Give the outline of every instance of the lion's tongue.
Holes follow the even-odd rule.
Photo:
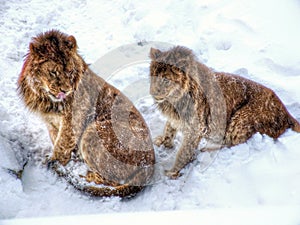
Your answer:
[[[66,97],[65,93],[61,92],[57,94],[59,95],[56,96],[57,99],[64,100]]]

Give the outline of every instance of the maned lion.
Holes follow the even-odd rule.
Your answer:
[[[88,182],[94,182],[98,184],[104,184],[96,187],[90,186],[81,187],[76,184],[72,184],[82,190],[100,196],[127,196],[135,194],[150,182],[154,170],[155,156],[149,130],[144,120],[131,101],[118,90],[93,73],[77,51],[76,39],[55,29],[41,34],[32,39],[18,82],[18,91],[25,104],[30,110],[38,113],[46,123],[54,148],[50,160],[65,165],[70,161],[72,151],[78,154],[88,167],[89,171],[84,177]]]
[[[295,131],[300,132],[300,125],[289,113],[283,104],[273,91],[266,87],[257,83],[239,76],[220,72],[216,72],[198,61],[190,49],[178,46],[166,51],[162,51],[152,48],[150,52],[151,63],[150,68],[150,75],[151,81],[150,92],[153,97],[158,108],[168,119],[164,130],[164,134],[155,138],[155,144],[159,146],[162,145],[169,148],[173,148],[173,141],[177,131],[182,131],[183,135],[183,139],[182,144],[177,154],[175,163],[171,169],[166,171],[166,175],[172,178],[176,178],[179,174],[179,171],[194,159],[196,150],[202,137],[207,140],[207,145],[201,151],[216,150],[225,146],[230,147],[247,141],[254,133],[258,132],[262,134],[266,134],[274,138],[278,138],[286,129],[291,128]]]

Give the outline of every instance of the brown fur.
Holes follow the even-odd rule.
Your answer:
[[[274,138],[278,138],[286,129],[291,128],[295,131],[300,132],[300,125],[289,113],[283,104],[273,91],[264,86],[252,81],[236,75],[225,73],[216,72],[201,63],[197,61],[191,50],[183,47],[177,46],[165,52],[152,48],[150,52],[151,63],[150,68],[151,85],[150,92],[161,112],[168,118],[163,135],[155,138],[155,144],[159,146],[172,147],[174,138],[178,130],[183,131],[183,142],[177,154],[176,160],[172,169],[165,172],[169,176],[175,178],[179,175],[179,171],[193,159],[197,148],[201,139],[205,138],[208,144],[201,150],[203,151],[219,149],[224,146],[233,146],[247,141],[254,133],[258,132],[262,134],[266,134]]]
[[[40,114],[47,126],[54,148],[51,161],[57,161],[65,166],[70,160],[72,151],[78,153],[90,169],[86,177],[86,181],[113,187],[99,188],[94,186],[78,187],[83,190],[96,195],[105,196],[117,195],[122,196],[132,195],[149,183],[153,172],[155,158],[150,133],[143,118],[131,102],[118,90],[92,72],[77,51],[77,46],[75,38],[55,30],[52,30],[39,35],[33,39],[29,46],[30,50],[26,57],[18,82],[18,88],[20,95],[29,109]]]

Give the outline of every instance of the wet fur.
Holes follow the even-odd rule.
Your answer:
[[[151,63],[150,68],[150,75],[151,81],[150,92],[154,99],[159,109],[168,119],[163,134],[155,139],[155,144],[159,146],[162,145],[169,148],[173,147],[173,140],[178,130],[182,131],[183,135],[183,142],[177,154],[175,163],[171,169],[165,172],[168,176],[175,178],[179,175],[179,171],[191,161],[194,159],[196,150],[202,137],[207,139],[207,145],[201,151],[217,150],[225,146],[230,147],[247,141],[251,136],[257,132],[268,135],[274,138],[278,138],[286,129],[291,128],[295,131],[300,132],[300,125],[289,113],[283,104],[273,91],[266,87],[255,82],[236,75],[220,72],[216,72],[198,61],[190,49],[178,46],[166,51],[162,51],[152,48],[150,52]]]
[[[56,161],[65,166],[70,160],[72,152],[78,154],[88,166],[89,170],[85,178],[89,182],[111,186],[102,188],[94,186],[76,187],[82,190],[101,196],[117,195],[122,197],[134,194],[139,191],[151,181],[155,159],[150,133],[143,118],[131,102],[118,90],[92,72],[77,51],[77,46],[75,38],[55,30],[51,30],[35,37],[30,44],[18,82],[18,91],[25,104],[30,110],[39,114],[45,122],[48,128],[50,136],[54,146],[51,162]]]

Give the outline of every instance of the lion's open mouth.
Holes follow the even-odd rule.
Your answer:
[[[164,101],[165,99],[162,97],[160,97],[154,96],[155,101],[158,103],[160,103]]]
[[[67,96],[67,94],[63,92],[60,92],[56,95],[53,94],[49,92],[48,94],[50,98],[53,102],[61,102],[65,100]]]

